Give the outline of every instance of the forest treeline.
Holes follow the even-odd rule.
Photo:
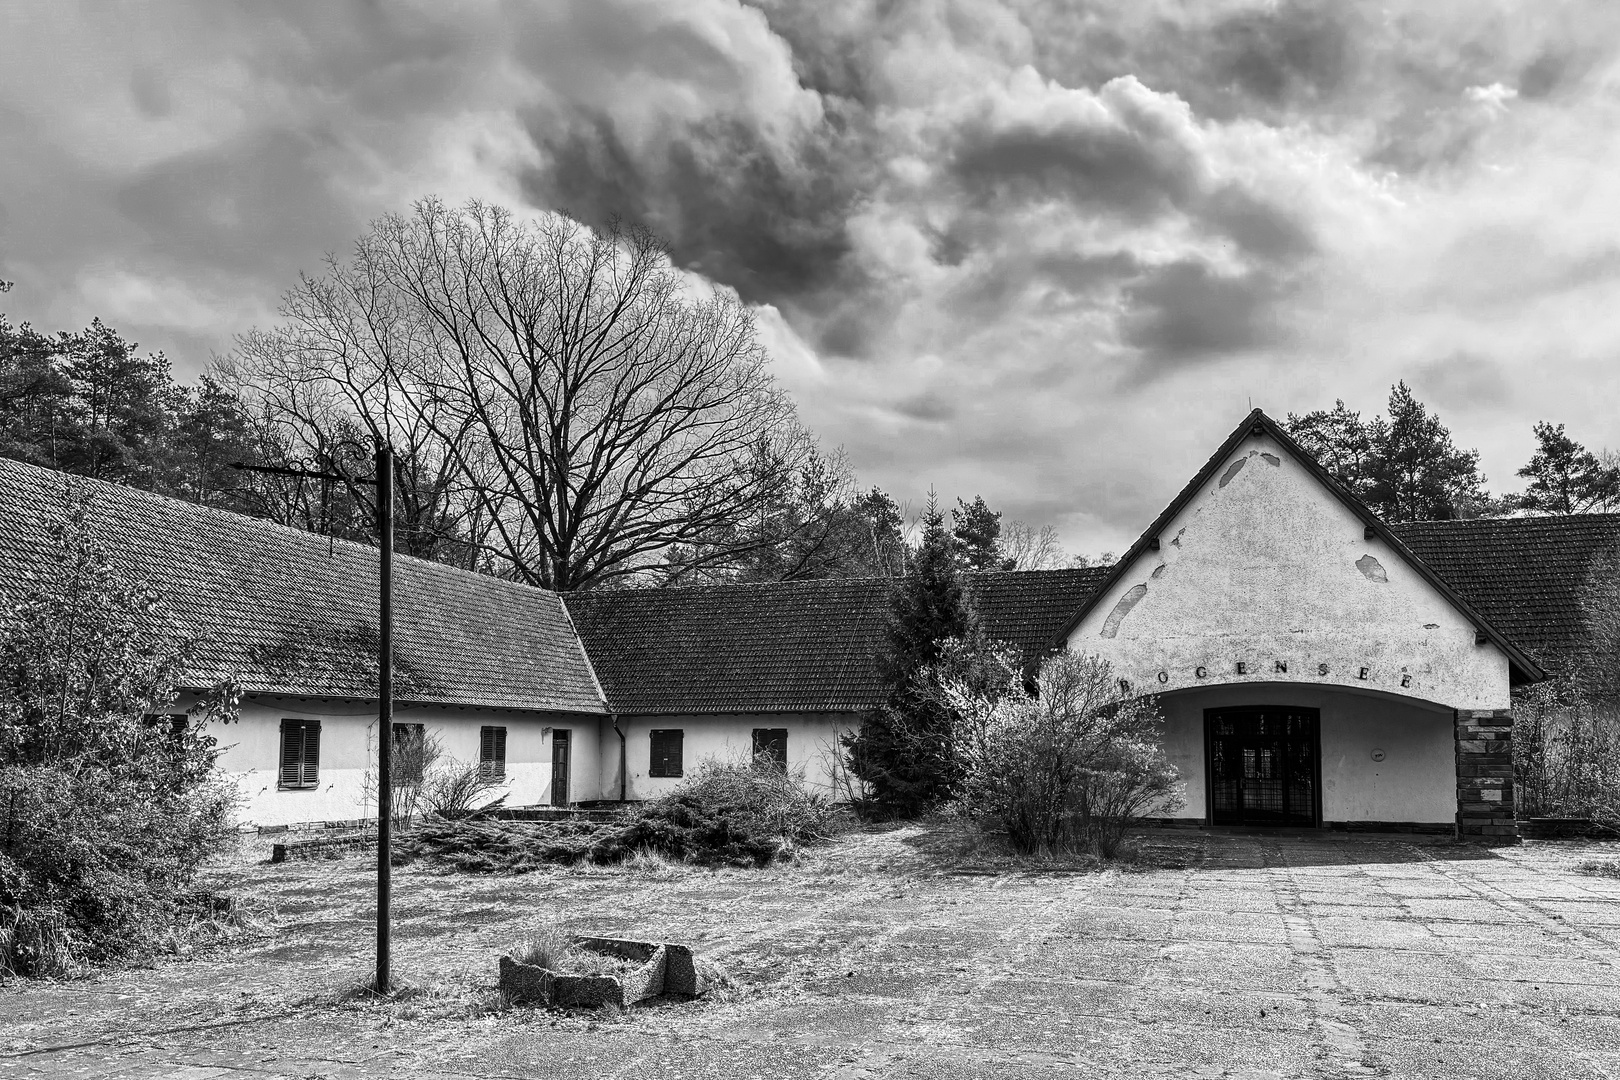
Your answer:
[[[370,473],[372,448],[383,438],[395,448],[396,536],[403,552],[555,589],[901,574],[915,558],[921,530],[905,506],[877,487],[863,487],[842,452],[825,453],[774,379],[748,310],[729,292],[693,295],[654,235],[636,228],[589,229],[565,217],[523,218],[478,202],[454,209],[430,198],[375,223],[347,261],[335,259],[285,294],[278,325],[244,334],[193,383],[176,382],[169,362],[97,320],[85,329],[43,331],[0,315],[0,455],[328,534],[373,543],[376,515],[371,487],[359,482],[298,479],[243,470],[236,465],[300,467],[360,481]],[[1521,492],[1491,495],[1474,450],[1457,447],[1449,430],[1402,382],[1391,389],[1386,413],[1365,418],[1344,405],[1286,417],[1288,431],[1389,522],[1530,513],[1568,514],[1620,509],[1620,460],[1585,448],[1558,424],[1538,422]],[[1066,554],[1053,527],[1009,521],[980,495],[950,509],[951,545],[963,569],[1032,569],[1110,561]]]

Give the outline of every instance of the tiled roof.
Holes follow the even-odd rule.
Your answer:
[[[977,609],[987,635],[1021,648],[1027,663],[1032,663],[1057,648],[1060,634],[1071,617],[1092,594],[1108,574],[1112,567],[998,572],[975,574],[971,580]]]
[[[627,715],[864,711],[878,706],[885,694],[877,662],[885,643],[889,580],[865,578],[769,584],[570,593],[566,602],[613,709]],[[1073,609],[1104,572],[1098,569],[973,574],[972,583],[987,634],[1019,646],[1031,657],[1044,653]]]
[[[847,712],[873,708],[884,696],[873,662],[884,640],[887,582],[869,578],[772,584],[612,590],[569,594],[565,601],[613,710],[628,715],[740,712]]]
[[[199,688],[231,675],[249,692],[366,699],[376,695],[378,550],[123,487],[0,459],[0,604],[18,600],[49,551],[51,527],[65,516],[65,487],[76,482],[89,495],[92,532],[115,564],[146,579],[197,645],[196,662],[184,681]],[[606,711],[592,673],[558,596],[543,590],[400,555],[395,561],[395,695],[398,701],[597,713]]]
[[[1409,523],[1391,526],[1393,532],[1508,638],[1554,672],[1562,670],[1579,647],[1584,633],[1578,596],[1593,556],[1620,543],[1620,514],[1597,514]]]

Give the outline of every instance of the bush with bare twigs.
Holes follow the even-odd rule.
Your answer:
[[[1161,742],[1162,719],[1151,699],[1124,694],[1103,660],[1063,652],[1048,659],[1040,669],[1033,692],[1010,666],[1003,687],[988,693],[956,678],[942,684],[957,720],[955,741],[964,775],[958,789],[961,808],[1004,829],[1013,848],[1025,854],[1051,854],[1089,848],[1106,858],[1117,855],[1127,830],[1149,812],[1173,810],[1182,804],[1177,772],[1166,759]]]

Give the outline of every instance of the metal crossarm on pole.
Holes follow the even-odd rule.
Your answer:
[[[390,445],[379,443],[374,456],[374,478],[359,478],[312,468],[231,463],[231,467],[242,471],[340,482],[353,485],[374,485],[377,489],[377,512],[380,550],[378,676],[378,827],[376,968],[374,988],[378,994],[388,994],[391,984],[390,958],[391,928],[392,696],[393,456]]]

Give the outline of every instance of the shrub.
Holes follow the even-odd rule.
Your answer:
[[[1612,830],[1620,831],[1620,718],[1612,708],[1559,695],[1560,687],[1543,684],[1527,691],[1520,700],[1515,719],[1513,743],[1517,814],[1522,817],[1558,816],[1587,818]]]
[[[456,820],[430,819],[421,822],[401,838],[395,850],[396,859],[430,858],[462,871],[476,873],[527,873],[551,864],[571,865],[582,862],[617,860],[598,858],[598,851],[619,851],[617,838],[624,828],[622,823],[603,824],[581,821],[536,822],[495,821],[467,818]]]
[[[0,616],[0,968],[19,974],[54,974],[77,965],[142,953],[188,918],[197,901],[189,882],[198,865],[230,838],[229,819],[236,790],[214,770],[216,744],[206,733],[207,718],[234,710],[234,694],[224,689],[198,717],[175,716],[176,681],[190,650],[144,584],[124,579],[88,534],[84,498],[71,495],[65,520],[55,529],[51,562],[24,597]]]
[[[763,760],[706,763],[676,789],[628,812],[630,820],[619,841],[625,845],[621,857],[627,857],[645,847],[679,860],[708,865],[765,865],[801,846],[821,840],[834,811],[829,800],[806,789],[799,775],[789,773],[774,762]]]
[[[623,808],[609,824],[580,821],[536,822],[485,821],[474,818],[423,821],[402,840],[403,857],[429,857],[469,872],[523,873],[548,864],[618,863],[642,867],[654,856],[699,865],[763,866],[806,845],[821,841],[835,813],[828,800],[806,790],[800,778],[767,761],[705,764],[676,790],[639,806]]]
[[[1151,699],[1122,694],[1105,661],[1063,652],[1044,662],[1031,689],[1012,670],[999,692],[978,691],[956,679],[943,684],[959,721],[955,740],[965,773],[958,802],[967,813],[999,824],[1016,850],[1025,854],[1051,854],[1087,847],[1108,858],[1117,854],[1126,830],[1150,810],[1170,811],[1182,805],[1177,773],[1165,758],[1160,739],[1162,719]]]
[[[494,808],[504,801],[504,795],[490,801],[486,796],[505,787],[505,779],[492,774],[476,762],[464,762],[446,756],[428,769],[419,789],[417,803],[421,812],[452,818]]]

